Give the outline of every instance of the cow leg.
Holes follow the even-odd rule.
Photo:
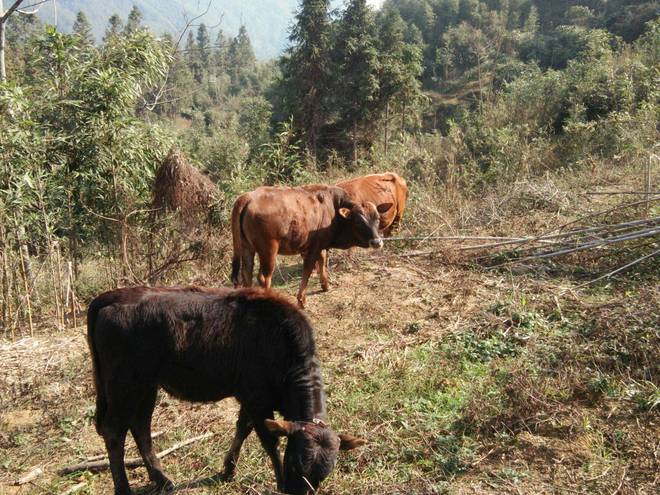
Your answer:
[[[304,260],[302,277],[297,297],[298,302],[300,307],[304,308],[306,300],[305,292],[308,282],[310,276],[313,271],[319,257],[319,252],[317,251],[306,253]]]
[[[251,287],[252,285],[253,274],[254,258],[255,254],[254,250],[244,248],[241,254],[241,271],[240,282],[242,287]]]
[[[384,236],[387,237],[391,236],[391,234],[399,229],[403,212],[398,210],[391,224],[386,228],[384,232]]]
[[[260,285],[265,288],[270,288],[272,284],[272,277],[275,267],[277,254],[279,247],[276,243],[271,243],[267,252],[263,253],[259,253],[259,258],[260,266],[258,278]]]
[[[282,461],[279,453],[278,446],[279,441],[278,437],[272,434],[266,427],[263,420],[267,418],[273,419],[272,412],[270,415],[261,417],[257,420],[254,420],[254,427],[257,434],[264,449],[270,458],[275,472],[278,491],[284,491],[284,475]]]
[[[146,466],[151,481],[155,482],[157,486],[160,490],[171,490],[175,487],[173,483],[164,473],[160,461],[156,455],[152,445],[151,432],[151,421],[157,394],[157,387],[147,391],[139,401],[130,429]]]
[[[115,490],[115,495],[130,495],[131,493],[124,463],[125,441],[128,430],[120,415],[116,414],[112,407],[108,407],[107,411],[105,411],[98,426],[99,433],[103,438],[108,454],[109,462]]]
[[[227,453],[224,460],[224,470],[222,474],[222,479],[227,481],[232,479],[234,474],[235,468],[238,461],[241,448],[244,441],[249,435],[253,429],[253,425],[244,407],[241,407],[236,425],[235,434],[228,452]]]
[[[319,258],[317,262],[317,269],[319,273],[320,281],[322,290],[326,293],[329,289],[329,285],[327,268],[328,260],[328,250],[322,250],[319,255]]]
[[[122,431],[118,430],[104,433],[103,437],[108,453],[110,467],[115,489],[115,495],[131,495],[131,491],[129,485],[126,473],[124,459],[124,447],[127,429]]]

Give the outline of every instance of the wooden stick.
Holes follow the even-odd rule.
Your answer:
[[[660,249],[649,254],[635,260],[621,267],[595,279],[580,285],[575,289],[578,289],[594,283],[598,281],[603,279],[608,278],[621,272],[645,260],[660,255]]]
[[[102,460],[88,462],[84,462],[64,467],[57,471],[59,475],[64,475],[79,471],[87,470],[96,471],[109,468],[109,459],[104,459]],[[175,444],[171,447],[156,454],[159,459],[161,459],[177,450],[190,444],[199,441],[209,438],[215,435],[214,431],[182,441]],[[131,458],[125,460],[125,466],[128,468],[140,467],[143,463],[142,458]]]
[[[566,249],[538,254],[525,257],[518,260],[519,261],[534,259],[540,259],[553,257],[563,255],[596,247],[600,247],[611,244],[631,240],[658,235],[660,234],[660,228],[656,229],[653,229],[635,232],[635,233],[619,236],[612,237],[607,239],[586,243],[570,249]]]
[[[100,454],[88,457],[85,461],[86,462],[90,462],[97,461],[103,459],[107,457],[107,453],[103,453],[105,454]],[[162,431],[158,431],[151,434],[151,436],[152,440],[159,437],[163,435],[165,433]]]
[[[660,190],[659,192],[645,191],[640,192],[628,191],[590,191],[583,194],[590,195],[647,195],[647,201],[651,195],[660,195]]]
[[[42,469],[37,467],[33,469],[25,475],[16,481],[14,484],[18,486],[26,484],[32,481],[44,473]]]
[[[628,467],[629,466],[625,466],[619,483],[617,487],[611,495],[616,495],[621,489],[624,483],[625,478],[627,473]]]
[[[464,241],[467,240],[485,240],[504,241],[496,243],[462,247],[458,248],[467,250],[476,249],[483,247],[494,247],[504,245],[521,243],[538,242],[549,243],[548,241],[555,239],[559,239],[585,233],[602,232],[612,232],[620,230],[625,230],[630,227],[652,223],[650,224],[660,223],[660,217],[608,225],[604,225],[573,230],[555,234],[527,237],[508,237],[486,236],[424,236],[402,237],[395,237],[383,238],[383,241],[446,240]]]
[[[384,241],[398,241],[421,240],[455,240],[459,241],[468,240],[517,240],[515,241],[523,240],[523,238],[513,237],[502,237],[480,236],[415,236],[411,237],[388,237],[381,239]]]
[[[646,169],[645,180],[646,199],[649,200],[651,196],[651,170],[653,162],[660,162],[660,157],[652,153],[649,157]],[[650,205],[648,202],[645,207],[646,211],[646,216],[648,216],[650,212]]]
[[[487,239],[497,240],[498,239],[508,239],[501,242],[489,243],[466,246],[460,246],[453,249],[458,250],[472,250],[497,247],[501,246],[537,242],[545,244],[551,244],[564,245],[567,243],[558,242],[554,242],[550,239],[557,239],[569,237],[582,233],[611,233],[624,230],[629,230],[631,227],[642,224],[655,223],[656,219],[644,220],[603,227],[603,226],[577,230],[566,233],[558,234],[542,237],[511,238],[501,237],[446,237],[442,239],[468,240]],[[610,231],[610,227],[617,227],[621,225],[621,228],[616,228]],[[428,237],[424,239],[440,239],[439,237],[435,238]],[[537,246],[529,249],[539,249],[539,246]],[[403,238],[394,240],[405,240]],[[415,254],[416,257],[422,254]],[[382,240],[391,240],[391,238]],[[433,252],[430,250],[427,254]]]
[[[85,459],[85,462],[100,461],[101,459],[105,459],[108,455],[107,452],[106,454],[102,454],[94,455]],[[165,434],[165,432],[163,431],[156,431],[151,434],[151,439],[157,438]]]

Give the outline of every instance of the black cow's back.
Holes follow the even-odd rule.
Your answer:
[[[239,401],[281,410],[286,387],[291,379],[297,380],[313,367],[314,344],[311,326],[303,314],[287,300],[268,291],[249,289],[242,290],[185,288],[161,289],[139,287],[112,291],[101,295],[92,302],[88,314],[88,333],[96,370],[97,387],[117,387],[161,386],[176,397],[191,401],[211,401],[234,395]]]

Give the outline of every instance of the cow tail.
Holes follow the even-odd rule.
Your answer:
[[[238,287],[239,283],[239,275],[241,267],[241,253],[244,242],[244,236],[242,226],[243,215],[249,200],[247,195],[241,195],[235,202],[232,212],[232,227],[233,249],[231,279],[234,287]]]
[[[398,184],[397,189],[403,191],[402,198],[397,198],[397,214],[396,223],[399,224],[402,218],[409,195],[409,190],[406,182],[404,178],[396,174],[395,175],[395,179]]]
[[[108,404],[105,389],[101,375],[101,369],[99,365],[99,361],[95,343],[95,325],[98,314],[101,309],[108,305],[108,301],[96,297],[91,303],[88,309],[87,316],[87,339],[92,359],[94,382],[96,393],[96,405],[95,424],[97,432],[100,434],[104,416],[107,414]]]

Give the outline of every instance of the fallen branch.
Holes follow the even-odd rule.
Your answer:
[[[86,462],[91,462],[101,460],[107,457],[107,453],[102,453],[104,454],[100,454],[88,457],[85,461]],[[162,431],[156,431],[158,432],[153,432],[151,435],[152,440],[159,437],[163,435],[165,433]]]
[[[518,241],[523,240],[522,238],[510,237],[477,236],[413,236],[411,237],[388,237],[381,239],[384,241],[405,241],[428,240],[454,240],[458,241],[471,240],[511,240]]]
[[[625,466],[619,483],[617,487],[611,495],[616,495],[621,489],[624,483],[628,468],[628,466]]]
[[[106,459],[88,462],[84,462],[64,467],[57,471],[59,475],[65,475],[84,470],[95,471],[101,470],[109,468],[109,460]],[[156,454],[156,456],[160,459],[188,445],[211,437],[215,435],[214,431],[182,441],[175,444],[169,448]],[[143,462],[142,458],[131,458],[125,460],[125,466],[128,468],[132,468],[142,466]]]
[[[18,486],[23,485],[29,483],[44,473],[42,469],[37,467],[33,469],[14,483]]]
[[[533,259],[540,259],[554,257],[571,253],[588,249],[596,248],[620,242],[628,241],[653,236],[660,235],[660,228],[656,228],[629,233],[625,235],[617,236],[587,243],[579,245],[573,248],[537,254],[518,259],[517,261],[521,261]]]
[[[623,195],[650,195],[654,196],[656,195],[660,195],[660,191],[656,192],[650,191],[652,192],[643,191],[645,192],[625,191],[591,191],[583,193],[589,195]]]
[[[631,267],[648,259],[660,255],[660,249],[649,254],[639,258],[600,277],[580,285],[575,289],[581,288],[594,283],[600,280],[611,277],[621,272],[626,270]]]
[[[597,237],[601,240],[608,239],[603,234],[609,234],[611,239],[613,234],[628,231],[632,231],[632,227],[642,226],[653,227],[660,226],[660,217],[654,217],[654,218],[595,227],[570,231],[562,234],[557,234],[541,237],[544,239],[564,239],[563,242],[559,242],[555,245],[575,246],[580,239],[576,237],[581,234],[589,234],[589,237]],[[517,247],[515,253],[519,255],[531,251],[538,250],[540,246]],[[533,240],[536,238],[529,238]]]

